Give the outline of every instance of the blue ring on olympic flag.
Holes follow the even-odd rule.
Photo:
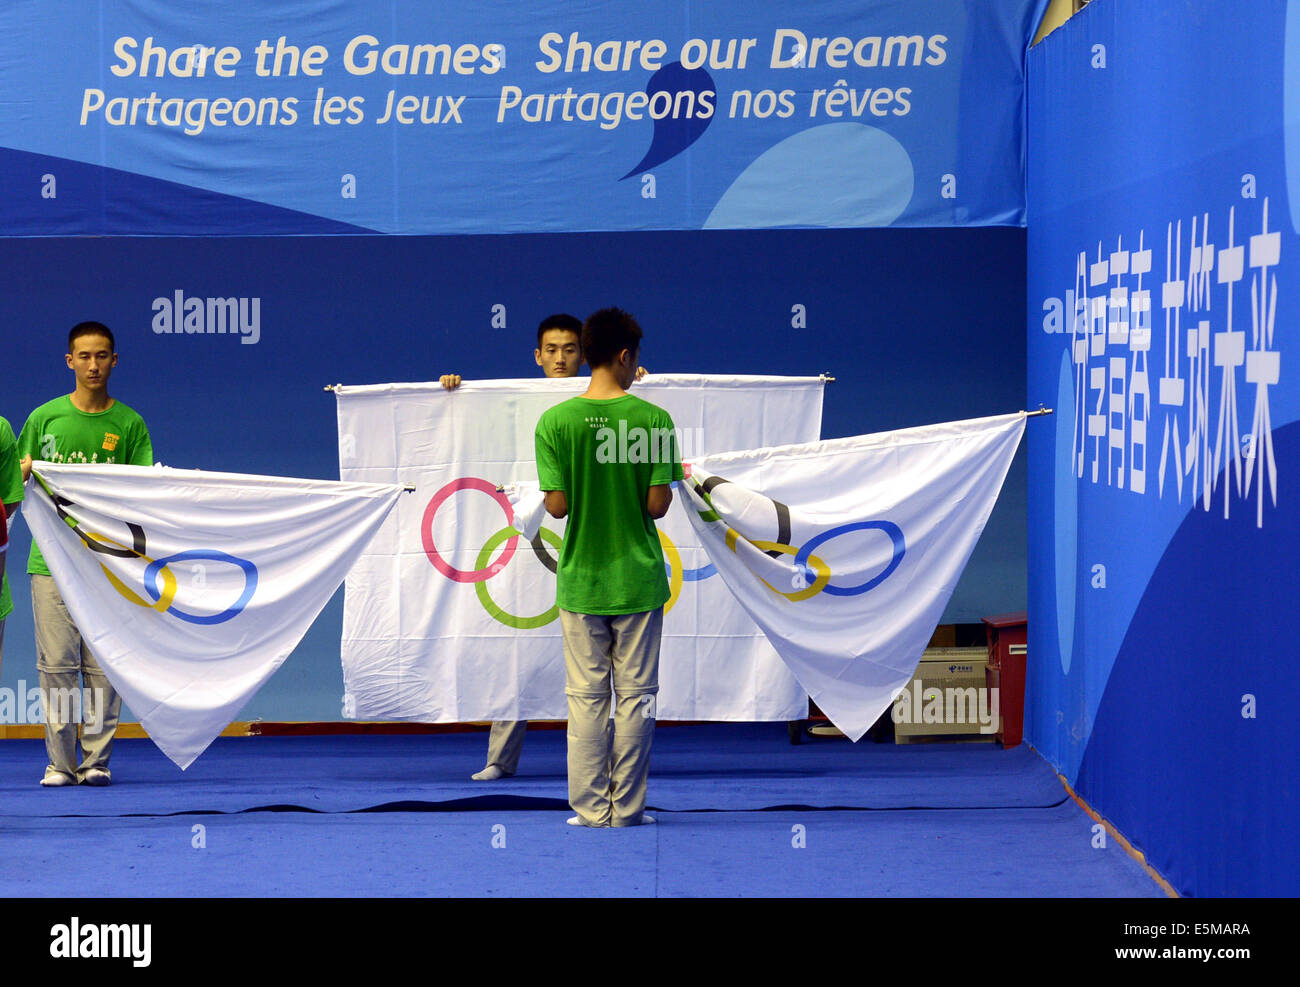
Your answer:
[[[823,588],[823,593],[839,596],[860,595],[876,587],[892,574],[901,562],[906,550],[905,540],[901,528],[892,522],[881,520],[850,523],[829,529],[805,543],[796,554],[794,562],[811,582],[812,574],[806,564],[813,552],[824,543],[839,535],[858,530],[881,530],[890,537],[893,547],[893,553],[890,562],[883,571],[862,584],[852,587],[841,587],[828,583]]]
[[[709,578],[717,573],[716,567],[712,563],[708,563],[696,569],[683,569],[682,577],[684,581],[701,581]]]
[[[717,573],[716,567],[712,563],[708,563],[703,566],[693,569],[683,569],[682,574],[683,581],[701,581],[709,578]],[[671,565],[665,563],[666,568],[671,578]]]
[[[150,563],[145,570],[143,581],[146,592],[156,601],[160,598],[160,590],[157,586],[159,574],[163,567],[173,562],[193,560],[207,560],[227,563],[239,567],[244,573],[246,582],[243,592],[234,604],[222,613],[211,615],[195,615],[180,610],[173,605],[167,612],[187,622],[203,625],[214,625],[228,621],[241,613],[255,592],[258,582],[258,571],[253,563],[216,550],[191,550],[158,559]]]

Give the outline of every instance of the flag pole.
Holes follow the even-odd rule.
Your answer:
[[[1053,414],[1054,409],[1045,408],[1041,403],[1037,411],[1021,411],[1027,417],[1035,417]]]

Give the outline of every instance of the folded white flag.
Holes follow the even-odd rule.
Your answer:
[[[509,502],[514,510],[514,516],[511,522],[512,527],[530,541],[537,537],[546,514],[545,505],[545,496],[536,481],[519,481],[505,486],[504,491]]]
[[[25,517],[75,623],[107,676],[161,750],[182,769],[190,765],[289,655],[403,492],[399,485],[292,479],[147,467],[39,463],[28,486]]]
[[[849,438],[701,457],[693,461],[682,504],[714,566],[819,707],[852,740],[860,739],[909,681],[993,507],[1024,430],[1024,413]]]

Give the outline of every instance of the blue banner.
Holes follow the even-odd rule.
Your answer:
[[[1295,893],[1297,796],[1287,784],[1299,735],[1290,710],[1300,683],[1287,628],[1299,587],[1300,516],[1295,507],[1300,487],[1300,392],[1294,372],[1300,243],[1292,217],[1297,201],[1294,88],[1282,86],[1300,56],[1296,6],[1117,2],[1090,6],[1029,55],[1029,399],[1057,409],[1050,426],[1030,430],[1030,740],[1182,891],[1199,895]]]
[[[1023,225],[1023,51],[1046,0],[816,0],[790,8],[689,0],[630,7],[544,0],[524,7],[500,0],[458,5],[352,0],[177,4],[156,0],[19,0],[0,11],[0,159],[9,177],[0,199],[6,234],[476,233],[802,227]]]

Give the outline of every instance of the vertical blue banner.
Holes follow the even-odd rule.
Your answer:
[[[1198,894],[1293,894],[1297,889],[1297,790],[1286,780],[1300,735],[1291,712],[1300,682],[1286,628],[1299,590],[1300,388],[1289,369],[1297,348],[1300,246],[1291,212],[1296,207],[1293,93],[1283,89],[1300,51],[1282,6],[1217,3],[1153,5],[1117,0],[1089,7],[1029,54],[1029,400],[1056,408],[1054,427],[1030,432],[1030,738],[1183,891]]]

